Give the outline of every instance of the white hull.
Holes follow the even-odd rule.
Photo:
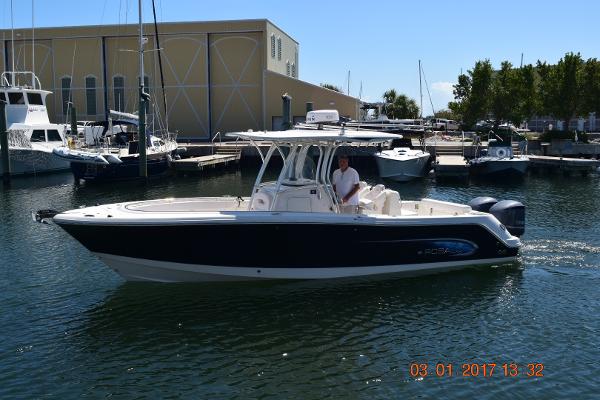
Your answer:
[[[468,266],[485,266],[511,263],[515,261],[517,257],[508,257],[492,259],[449,262],[359,267],[297,268],[226,267],[205,265],[194,265],[170,262],[157,261],[98,253],[94,253],[108,266],[128,281],[181,282],[249,281],[254,280],[286,280],[335,279],[393,274],[398,275],[417,275],[462,269]]]
[[[67,170],[71,167],[69,161],[62,160],[56,157],[50,152],[32,149],[19,149],[9,148],[9,154],[11,166],[11,175],[18,175],[33,174]],[[4,172],[0,164],[0,173]]]
[[[425,176],[427,172],[428,162],[430,157],[429,153],[418,152],[416,155],[402,156],[396,157],[388,155],[384,152],[375,155],[376,162],[378,167],[380,177],[401,182],[407,181]]]

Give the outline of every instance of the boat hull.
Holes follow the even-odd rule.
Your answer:
[[[134,179],[139,177],[139,161],[138,157],[122,158],[122,163],[116,164],[106,164],[75,162],[71,162],[70,167],[75,179],[81,180],[98,182],[109,181]],[[169,157],[165,154],[161,154],[157,156],[148,156],[147,165],[148,176],[159,176],[164,174],[168,171],[170,164]]]
[[[413,276],[457,270],[469,267],[481,267],[514,263],[517,257],[504,257],[500,258],[464,261],[454,261],[412,264],[384,265],[363,267],[297,268],[265,268],[260,266],[250,267],[229,267],[178,263],[117,256],[108,254],[94,253],[101,261],[128,281],[173,283],[180,282],[234,282],[264,280],[296,280],[335,279],[383,275],[404,276]]]
[[[429,164],[429,155],[425,155],[404,160],[384,157],[376,155],[375,157],[379,172],[380,177],[400,182],[409,181],[416,178],[424,177],[427,172]]]
[[[513,261],[518,253],[518,247],[507,246],[486,228],[476,224],[455,224],[439,225],[406,224],[390,225],[338,223],[208,223],[121,225],[73,224],[56,221],[60,226],[127,280],[173,282],[196,281],[271,279],[326,279],[384,274],[408,274],[443,271],[473,265],[486,265]]]
[[[524,175],[529,165],[529,160],[525,159],[502,159],[500,160],[492,160],[471,164],[472,170],[475,174],[486,175],[503,174],[508,173],[518,175]]]
[[[11,175],[31,175],[41,173],[45,173],[63,171],[69,169],[69,162],[56,158],[52,153],[33,149],[17,149],[9,148],[9,153],[11,168]],[[0,173],[3,173],[3,169],[0,164]]]

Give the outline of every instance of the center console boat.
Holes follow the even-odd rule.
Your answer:
[[[471,265],[495,265],[515,261],[521,242],[509,229],[519,235],[522,231],[524,206],[506,209],[507,220],[502,223],[491,213],[476,211],[467,205],[429,199],[414,201],[401,200],[399,193],[379,185],[371,186],[361,182],[359,214],[340,214],[340,202],[333,190],[330,178],[336,151],[340,146],[379,146],[397,137],[392,134],[368,131],[294,130],[274,132],[238,132],[229,135],[253,142],[272,143],[265,156],[261,153],[263,162],[249,197],[220,197],[172,198],[111,204],[71,210],[56,214],[52,220],[101,259],[107,265],[127,280],[168,282],[279,279],[312,279],[369,276],[384,274],[412,274],[456,269]],[[276,157],[284,161],[276,181],[263,182],[267,168]]]

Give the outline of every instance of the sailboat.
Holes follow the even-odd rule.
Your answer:
[[[144,80],[140,79],[139,93],[140,97],[139,109],[137,114],[126,113],[110,110],[110,117],[106,129],[98,135],[92,135],[91,143],[85,133],[86,129],[94,131],[92,127],[83,127],[84,134],[82,139],[75,133],[68,145],[57,148],[53,151],[56,157],[69,162],[75,179],[89,181],[109,181],[161,175],[168,171],[171,159],[175,155],[178,145],[176,141],[176,134],[169,132],[167,127],[162,131],[147,132],[145,117],[146,103],[150,101],[150,96],[145,91]],[[147,41],[143,36],[141,0],[139,0],[139,57],[140,77],[144,76],[143,46]],[[137,132],[128,132],[115,133],[112,122],[112,117],[129,122],[130,126],[136,128]]]

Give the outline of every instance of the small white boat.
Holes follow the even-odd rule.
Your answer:
[[[397,181],[402,182],[425,176],[428,171],[429,165],[430,153],[425,151],[401,147],[388,150],[384,150],[375,154],[376,161],[380,177]]]
[[[5,108],[9,146],[10,170],[12,175],[22,175],[65,170],[69,168],[69,163],[53,156],[53,149],[63,146],[65,141],[65,125],[50,123],[46,106],[46,98],[51,92],[42,89],[39,80],[33,72],[3,72],[0,77],[0,100],[6,102]],[[3,168],[0,164],[0,174]]]
[[[473,159],[470,161],[471,169],[475,174],[487,175],[509,173],[521,175],[525,174],[529,164],[529,158],[523,155],[515,156],[511,146],[503,146],[489,145],[487,154]]]

